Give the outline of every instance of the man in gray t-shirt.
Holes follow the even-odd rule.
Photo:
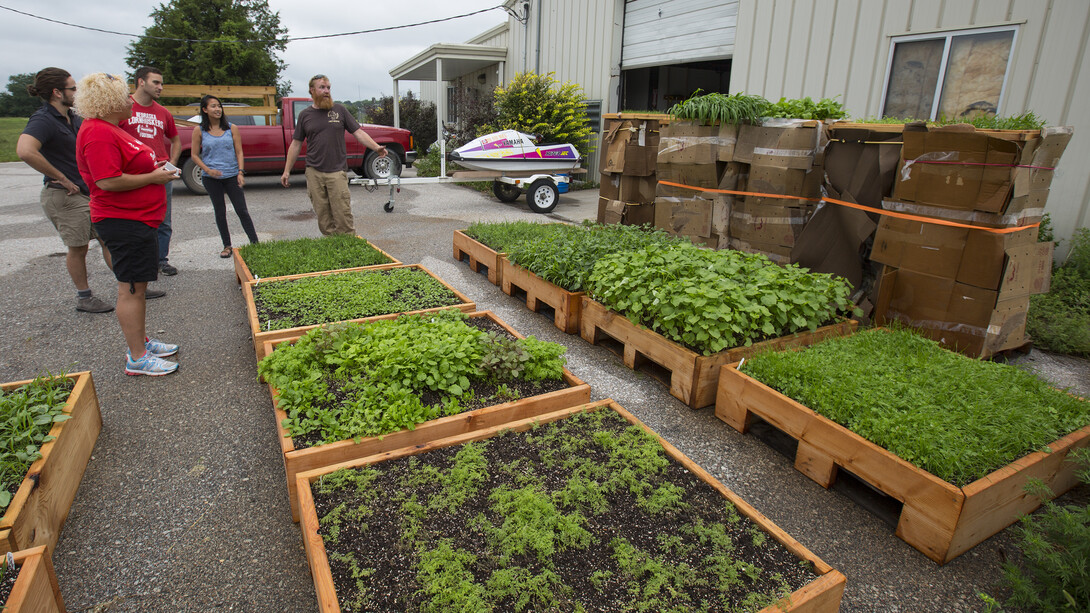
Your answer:
[[[355,234],[347,175],[347,156],[344,132],[349,132],[365,147],[386,156],[386,148],[377,144],[361,127],[345,107],[332,101],[329,79],[324,75],[317,75],[309,81],[309,91],[314,103],[299,114],[292,142],[288,150],[281,182],[284,187],[288,187],[290,172],[298,157],[304,140],[307,144],[305,173],[309,197],[318,219],[319,228],[323,235],[344,233]]]

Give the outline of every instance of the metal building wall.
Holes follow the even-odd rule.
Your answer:
[[[782,96],[839,97],[854,117],[873,117],[880,111],[892,36],[1002,25],[1019,25],[1012,60],[1000,106],[1003,116],[1033,111],[1053,124],[1074,126],[1074,136],[1062,159],[1053,183],[1046,210],[1050,213],[1057,238],[1069,239],[1075,228],[1090,226],[1090,149],[1090,116],[1085,111],[1090,94],[1090,59],[1087,52],[1090,35],[1090,1],[1077,0],[742,0],[739,7],[737,36],[731,78],[730,92],[747,91],[774,100]],[[1066,244],[1060,244],[1058,257],[1066,253]]]
[[[530,0],[528,21],[524,25],[513,18],[509,20],[508,53],[505,81],[509,81],[517,73],[532,71],[541,74],[552,72],[558,81],[577,83],[582,87],[586,100],[601,100],[601,113],[616,112],[617,88],[619,74],[621,31],[625,7],[625,0]],[[594,142],[595,150],[584,165],[588,168],[587,179],[598,180],[598,138]],[[517,5],[521,12],[521,1]]]

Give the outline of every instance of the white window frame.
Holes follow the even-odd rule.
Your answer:
[[[996,108],[996,116],[1000,116],[1017,43],[1019,24],[979,28],[966,28],[907,35],[891,35],[887,61],[887,67],[882,92],[879,117],[885,117],[885,109],[890,81],[895,48],[898,43],[944,39],[944,48],[936,84],[936,90],[928,120],[936,119],[942,96],[946,70],[953,38],[958,36],[982,34],[997,32],[1012,32],[1011,47]]]

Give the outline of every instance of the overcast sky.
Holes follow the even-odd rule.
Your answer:
[[[435,24],[385,32],[324,39],[290,42],[281,57],[288,66],[282,77],[291,81],[295,95],[305,96],[308,79],[318,72],[330,76],[334,99],[354,100],[392,94],[391,69],[434,43],[460,43],[508,19],[502,8],[480,14]],[[0,84],[6,84],[10,74],[32,73],[48,66],[62,67],[78,79],[91,72],[128,73],[125,57],[131,37],[90,31],[44,21],[0,8]],[[501,5],[503,0],[405,0],[401,2],[345,2],[336,4],[314,3],[304,0],[269,0],[270,9],[279,13],[281,26],[287,28],[289,37],[322,35],[407,24],[454,16]],[[49,0],[0,0],[0,6],[52,19],[99,29],[140,34],[152,23],[149,16],[161,3],[138,0]],[[401,83],[401,94],[407,89],[418,90],[417,83]]]

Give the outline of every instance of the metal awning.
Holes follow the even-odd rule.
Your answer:
[[[416,81],[434,81],[438,84],[456,79],[464,75],[498,65],[498,73],[502,81],[503,69],[508,53],[507,48],[475,44],[440,44],[433,45],[392,69],[389,73],[393,79],[394,126],[400,128],[399,107],[399,82],[403,80]],[[447,114],[445,96],[439,94],[437,101],[437,131],[441,150],[440,176],[446,177],[446,144],[443,138],[443,127]]]
[[[500,47],[472,44],[435,44],[394,68],[389,73],[395,81],[401,80],[424,81],[449,81],[466,74],[483,69],[506,60],[508,50],[504,47]]]

